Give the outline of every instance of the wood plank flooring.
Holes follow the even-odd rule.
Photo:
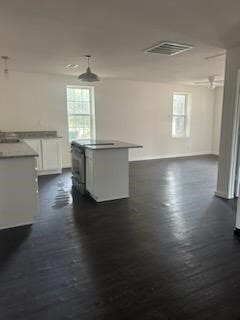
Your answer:
[[[89,199],[79,196],[76,191],[71,195],[71,174],[69,170],[64,171],[64,175],[43,177],[39,179],[40,188],[39,213],[33,226],[0,231],[0,320],[42,320],[46,319],[117,320],[145,320],[232,319],[240,319],[240,242],[232,235],[236,205],[235,201],[225,201],[214,196],[217,172],[217,159],[213,156],[194,157],[136,162],[130,164],[130,198],[126,199],[97,204]]]

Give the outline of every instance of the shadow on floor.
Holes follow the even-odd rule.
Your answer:
[[[27,239],[31,232],[32,228],[31,224],[26,226],[16,227],[14,228],[2,230],[0,232],[0,269],[4,263],[16,252],[23,242]]]

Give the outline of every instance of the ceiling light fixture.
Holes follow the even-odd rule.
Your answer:
[[[99,76],[91,72],[91,70],[89,66],[89,60],[91,57],[91,55],[85,55],[86,59],[87,57],[88,62],[88,66],[86,72],[80,75],[79,75],[78,79],[80,79],[82,81],[89,82],[93,82],[100,81]]]
[[[211,89],[215,89],[217,87],[223,86],[224,84],[224,80],[218,77],[218,78],[215,76],[209,76],[206,80],[200,81],[195,82],[196,85],[202,85],[207,87]]]
[[[215,76],[210,76],[208,77],[209,85],[210,90],[211,89],[215,89],[216,87],[215,80]]]
[[[80,66],[78,64],[74,64],[68,63],[70,64],[65,65],[65,68],[75,69],[76,68]]]
[[[8,73],[8,63],[9,57],[7,56],[3,56],[1,57],[4,61],[4,73],[7,77]]]

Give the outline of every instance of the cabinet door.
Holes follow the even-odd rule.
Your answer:
[[[38,153],[38,157],[36,157],[37,170],[40,171],[42,170],[42,155],[41,144],[41,140],[35,139],[27,139],[25,140],[24,140],[34,151]]]
[[[62,169],[62,163],[61,144],[61,140],[57,139],[42,139],[42,152],[43,166],[43,170],[52,170],[61,171]]]

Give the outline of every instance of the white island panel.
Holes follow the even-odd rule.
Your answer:
[[[112,149],[86,150],[86,189],[94,199],[98,202],[118,199],[125,198],[129,197],[129,174],[128,153],[128,149]]]
[[[36,161],[34,157],[26,157],[16,157],[0,159],[0,229],[3,229],[23,225],[32,224],[37,211],[38,203],[36,168]]]

